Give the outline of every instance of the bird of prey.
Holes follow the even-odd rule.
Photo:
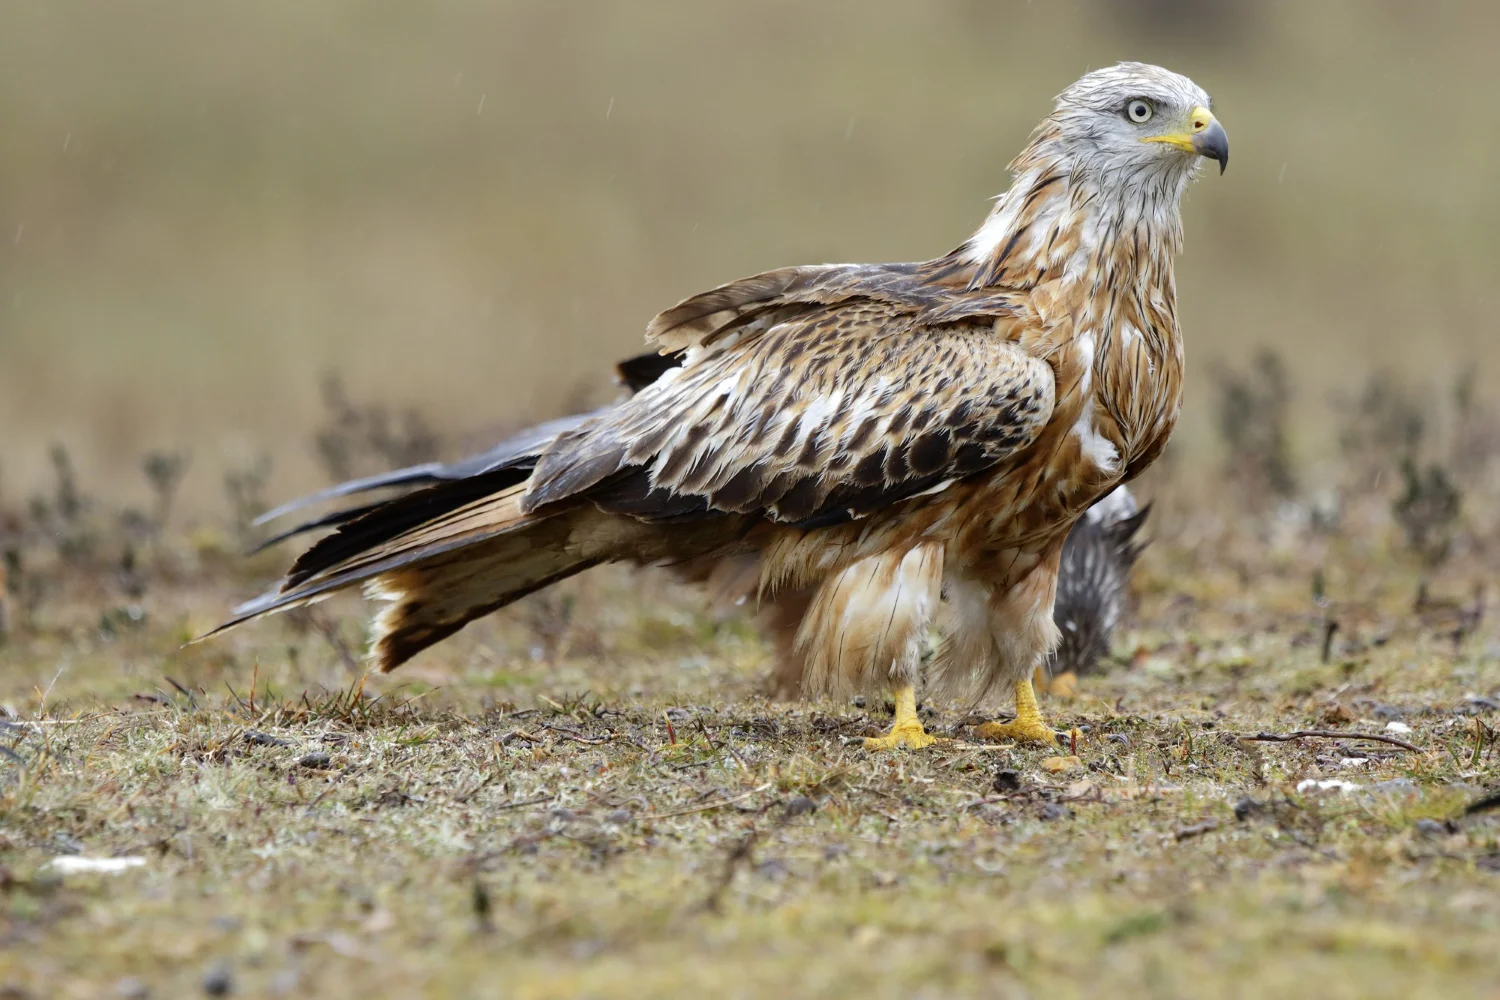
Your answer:
[[[1062,637],[1036,682],[1049,684],[1054,692],[1068,691],[1108,653],[1114,628],[1122,613],[1130,573],[1144,545],[1134,540],[1150,509],[1138,507],[1128,487],[1122,484],[1090,507],[1069,532],[1061,555],[1054,619]],[[293,500],[261,515],[255,523],[265,524],[323,501],[460,480],[511,468],[516,483],[523,482],[553,439],[601,412],[608,407],[552,420],[514,433],[484,452],[449,463],[427,463],[351,480]],[[754,554],[719,559],[698,559],[671,568],[687,582],[706,585],[718,606],[758,606],[758,620],[775,641],[778,658],[768,684],[769,693],[785,697],[801,694],[804,663],[796,651],[795,637],[812,595],[808,590],[784,589],[771,598],[758,600],[759,564]],[[646,354],[616,363],[616,382],[635,393],[681,363],[681,357]],[[255,552],[309,531],[345,523],[378,507],[380,503],[363,503],[298,523],[262,541]]]
[[[521,483],[511,469],[435,484],[376,507],[307,549],[273,591],[243,606],[226,627],[357,585],[388,606],[375,618],[371,660],[387,671],[486,613],[604,561],[664,564],[754,554],[762,592],[798,587],[812,594],[796,639],[810,693],[894,689],[897,719],[878,747],[930,745],[914,709],[922,637],[941,611],[945,640],[929,671],[937,690],[975,695],[1013,684],[1018,718],[979,727],[990,738],[1055,742],[1036,705],[1030,677],[1059,640],[1052,612],[1063,543],[1074,521],[1097,499],[1144,470],[1163,449],[1180,410],[1183,360],[1173,268],[1182,240],[1179,201],[1203,157],[1227,164],[1228,140],[1196,83],[1157,66],[1126,62],[1090,73],[1064,91],[1011,165],[1013,182],[976,233],[948,255],[917,263],[789,267],[742,279],[686,299],[648,324],[647,343],[663,354],[683,353],[682,363],[625,401],[556,436]]]

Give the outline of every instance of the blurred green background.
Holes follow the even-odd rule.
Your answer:
[[[1024,2],[486,2],[134,0],[131,4],[50,0],[0,6],[0,490],[17,492],[46,477],[48,444],[66,443],[90,483],[139,482],[140,454],[153,447],[192,451],[188,497],[218,498],[220,471],[263,451],[276,456],[273,496],[321,482],[307,430],[320,418],[319,377],[338,370],[353,397],[416,407],[444,431],[497,429],[605,396],[607,363],[637,348],[648,317],[687,294],[734,277],[790,262],[916,259],[946,252],[979,224],[1029,130],[1057,92],[1088,69],[1126,58],[1158,62],[1190,75],[1211,92],[1233,143],[1233,166],[1223,178],[1208,175],[1189,193],[1179,287],[1191,366],[1182,455],[1212,441],[1209,370],[1270,345],[1284,350],[1300,397],[1299,447],[1324,437],[1318,401],[1384,367],[1435,387],[1478,365],[1483,392],[1498,372],[1493,290],[1500,256],[1495,65],[1500,58],[1500,4],[1401,0]]]

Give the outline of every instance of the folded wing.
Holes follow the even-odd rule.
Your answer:
[[[1016,307],[1001,296],[983,300],[955,322],[931,322],[928,305],[884,284],[876,295],[845,287],[845,299],[827,303],[773,301],[735,310],[721,289],[705,307],[723,323],[699,328],[687,350],[687,362],[630,399],[565,433],[544,453],[529,482],[523,505],[533,511],[584,497],[605,510],[649,521],[673,521],[725,514],[755,514],[782,523],[812,528],[854,518],[997,465],[1031,443],[1052,414],[1053,371],[995,330],[1017,321]]]

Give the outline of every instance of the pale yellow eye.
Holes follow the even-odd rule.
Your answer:
[[[1142,99],[1134,99],[1127,104],[1126,113],[1128,118],[1133,122],[1139,124],[1147,122],[1153,117],[1154,111],[1150,103]]]

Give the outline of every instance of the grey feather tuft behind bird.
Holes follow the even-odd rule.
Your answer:
[[[1053,676],[1071,672],[1080,674],[1093,670],[1109,654],[1113,633],[1125,610],[1130,573],[1145,544],[1135,539],[1150,510],[1149,505],[1140,509],[1128,488],[1122,484],[1090,508],[1070,532],[1063,550],[1053,617],[1061,633],[1061,641],[1047,663]]]

